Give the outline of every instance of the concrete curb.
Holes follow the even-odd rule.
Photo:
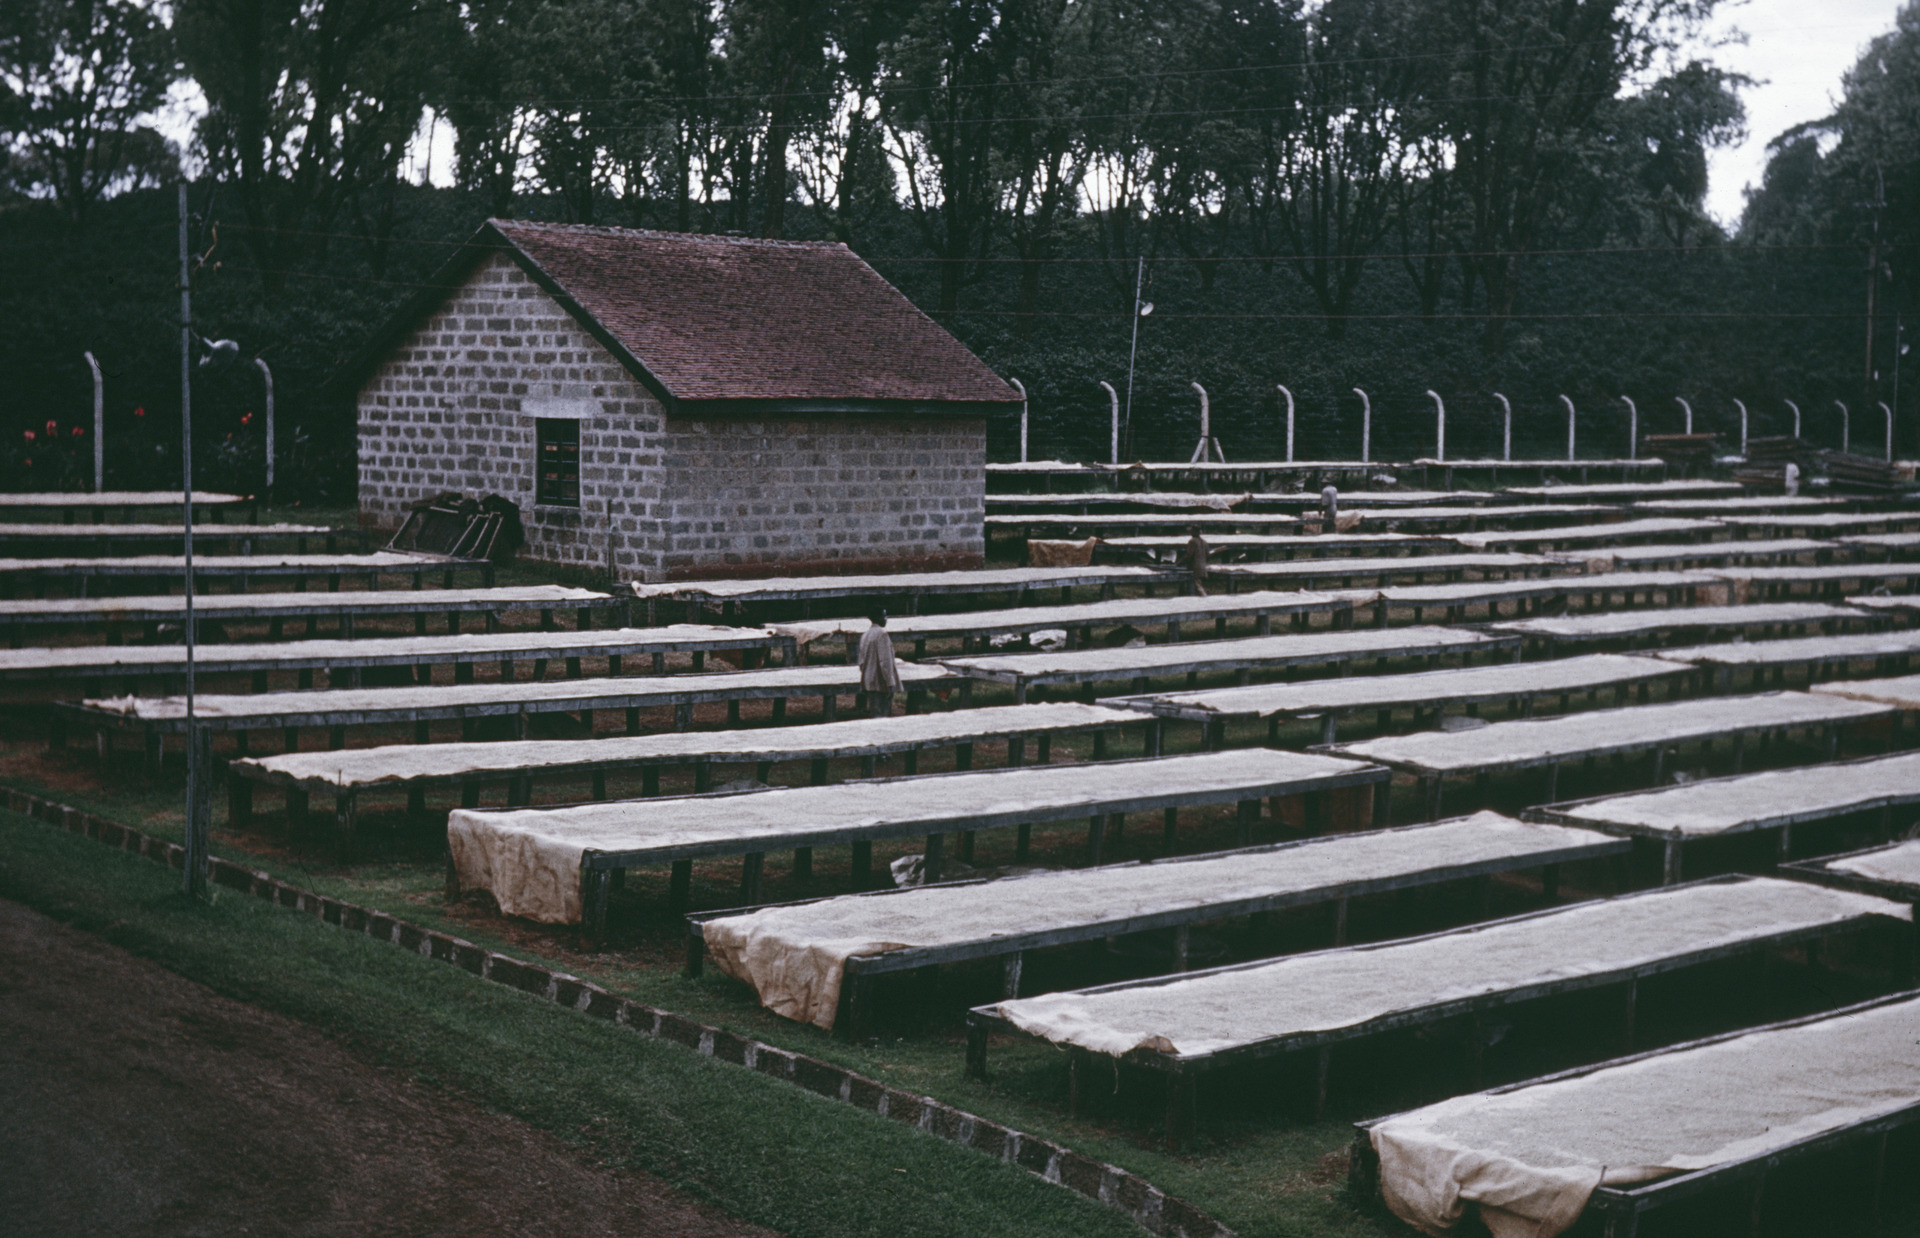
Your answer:
[[[1093,1160],[1062,1145],[1017,1131],[926,1097],[893,1088],[814,1057],[779,1048],[615,995],[584,979],[489,951],[465,940],[284,882],[267,874],[217,857],[212,859],[210,879],[219,886],[313,915],[332,925],[459,968],[475,976],[654,1038],[682,1044],[705,1056],[768,1075],[1016,1165],[1037,1176],[1119,1211],[1149,1232],[1167,1238],[1236,1238],[1233,1232],[1207,1214],[1128,1171]],[[116,822],[15,789],[5,790],[5,808],[177,869],[184,865],[185,848]]]

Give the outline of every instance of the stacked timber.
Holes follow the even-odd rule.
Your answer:
[[[1856,454],[1824,451],[1819,454],[1824,470],[1835,485],[1854,490],[1889,492],[1903,489],[1915,479],[1913,465],[1877,459]]]
[[[1643,440],[1645,453],[1666,461],[1670,467],[1686,470],[1711,463],[1718,451],[1718,436],[1714,434],[1670,434],[1666,435],[1646,435]]]

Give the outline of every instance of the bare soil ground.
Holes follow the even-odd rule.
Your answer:
[[[597,1169],[552,1136],[356,1058],[341,1045],[298,1023],[236,1002],[12,902],[0,900],[0,1171],[0,1235],[422,1235],[445,1234],[687,1235],[693,1238],[766,1238],[770,1232],[734,1219],[648,1175]]]

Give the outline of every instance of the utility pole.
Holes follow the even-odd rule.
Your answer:
[[[209,867],[209,824],[205,808],[210,807],[210,765],[205,736],[195,722],[195,649],[196,641],[194,604],[193,525],[194,508],[191,421],[191,363],[192,341],[188,187],[184,180],[178,187],[178,233],[181,393],[181,450],[182,454],[185,678],[187,759],[185,852],[183,889],[190,897],[203,898],[207,895]]]
[[[1135,362],[1137,358],[1138,330],[1141,318],[1152,312],[1152,304],[1141,301],[1144,284],[1144,254],[1138,258],[1136,281],[1136,294],[1133,304],[1131,340],[1127,384],[1125,416],[1125,445],[1127,453],[1131,454],[1133,445],[1132,438],[1131,411],[1134,389]]]
[[[1863,397],[1869,405],[1874,402],[1876,379],[1874,360],[1877,296],[1880,262],[1878,247],[1881,221],[1885,206],[1883,172],[1876,160],[1876,197],[1870,205],[1872,216],[1867,262],[1866,330],[1863,381]]]

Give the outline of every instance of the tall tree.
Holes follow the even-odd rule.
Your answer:
[[[1365,265],[1392,224],[1392,210],[1408,173],[1408,142],[1397,104],[1412,93],[1404,79],[1416,74],[1421,62],[1400,55],[1401,41],[1392,36],[1396,5],[1389,0],[1330,0],[1307,20],[1297,117],[1279,165],[1278,215],[1295,270],[1312,290],[1330,338],[1342,338]]]
[[[1503,351],[1527,255],[1539,247],[1556,210],[1565,204],[1610,105],[1628,81],[1671,51],[1709,16],[1717,0],[1436,0],[1420,7],[1432,44],[1444,50],[1446,74],[1428,97],[1441,132],[1454,153],[1452,169],[1466,215],[1464,273],[1484,289],[1486,314],[1480,342],[1489,355]]]
[[[177,152],[144,118],[162,103],[180,68],[169,29],[149,7],[126,0],[18,0],[0,9],[0,154],[22,190],[50,192],[70,220],[80,224],[89,206],[112,188],[161,181],[177,173]]]
[[[244,217],[243,238],[268,292],[279,292],[289,271],[306,255],[325,251],[326,234],[352,196],[390,179],[421,119],[452,38],[451,9],[432,0],[180,0],[175,23],[187,67],[207,98],[208,108],[198,130],[212,170],[235,186]]]
[[[1008,13],[1032,0],[921,0],[901,35],[885,49],[881,112],[891,155],[903,171],[908,203],[921,237],[940,264],[938,307],[943,313],[956,310],[961,289],[974,278],[989,242],[1000,189],[995,176],[995,149],[1007,68],[1015,58],[1018,23]]]

